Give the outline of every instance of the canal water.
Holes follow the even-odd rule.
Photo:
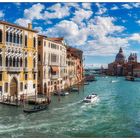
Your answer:
[[[60,102],[57,96],[53,96],[51,104],[48,109],[34,114],[24,114],[21,108],[11,107],[3,105],[0,105],[0,137],[42,137],[40,138],[49,137],[110,137],[140,137],[140,81],[138,80],[134,82],[124,80],[124,77],[97,77],[97,82],[92,82],[84,87],[81,88],[79,93],[74,92],[67,96],[60,98]],[[95,103],[89,104],[82,103],[82,100],[93,91],[97,93],[100,99]]]

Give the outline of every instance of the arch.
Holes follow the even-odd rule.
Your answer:
[[[17,59],[16,66],[19,67],[19,58],[17,56]]]
[[[14,76],[11,80],[10,85],[10,96],[17,96],[18,94],[18,82],[16,78]]]
[[[10,42],[12,42],[12,32],[10,32]]]

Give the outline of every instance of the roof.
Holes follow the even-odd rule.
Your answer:
[[[0,19],[0,24],[5,24],[11,26],[12,26],[26,30],[33,31],[31,32],[36,32],[37,33],[39,31],[31,29],[30,29],[27,27],[25,27],[11,23],[5,21],[1,21]]]
[[[84,52],[81,50],[76,48],[70,47],[68,47],[67,50],[71,52]]]
[[[55,42],[61,44],[63,43],[61,42],[65,39],[62,37],[60,38],[46,38],[50,41]]]

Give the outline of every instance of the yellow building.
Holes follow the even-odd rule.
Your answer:
[[[45,36],[39,35],[38,40],[38,92],[41,93],[45,94],[64,89],[66,82],[67,71],[66,70],[66,45],[63,38],[48,38]]]
[[[7,96],[12,97],[13,100],[18,97],[18,99],[24,94],[28,96],[33,95],[35,95],[35,92],[37,92],[37,41],[37,31],[33,30],[32,28],[32,24],[28,24],[27,28],[13,24],[7,22],[1,21],[0,22],[0,95],[7,97]]]

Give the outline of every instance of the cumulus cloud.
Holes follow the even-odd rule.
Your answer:
[[[32,7],[28,9],[25,9],[24,12],[24,17],[22,18],[17,19],[15,22],[20,25],[23,26],[27,26],[27,24],[31,22],[35,19],[42,19],[42,14],[41,13],[44,8],[45,8],[43,4],[38,3],[33,5],[32,6]]]
[[[92,3],[82,3],[82,8],[89,10],[91,10],[91,7]]]
[[[137,25],[140,25],[140,20],[138,20],[135,22],[139,24]]]
[[[118,6],[114,5],[111,9],[112,10],[118,10],[119,9]]]
[[[68,6],[62,6],[62,4],[60,3],[58,3],[54,5],[48,8],[47,7],[47,11],[45,11],[43,15],[43,19],[56,19],[54,18],[60,19],[70,15],[69,8]]]
[[[107,8],[106,8],[102,5],[104,4],[96,3],[97,8],[98,6],[98,11],[96,13],[97,15],[101,15],[107,12]]]
[[[129,37],[129,41],[130,40],[136,41],[140,43],[140,34],[139,33],[135,33],[133,34]]]
[[[134,7],[129,4],[122,4],[122,7],[126,9],[132,9]]]
[[[74,14],[74,18],[73,16],[72,20],[79,25],[81,25],[82,24],[84,19],[87,20],[92,16],[93,12],[90,10],[78,9],[80,10],[76,10]]]

